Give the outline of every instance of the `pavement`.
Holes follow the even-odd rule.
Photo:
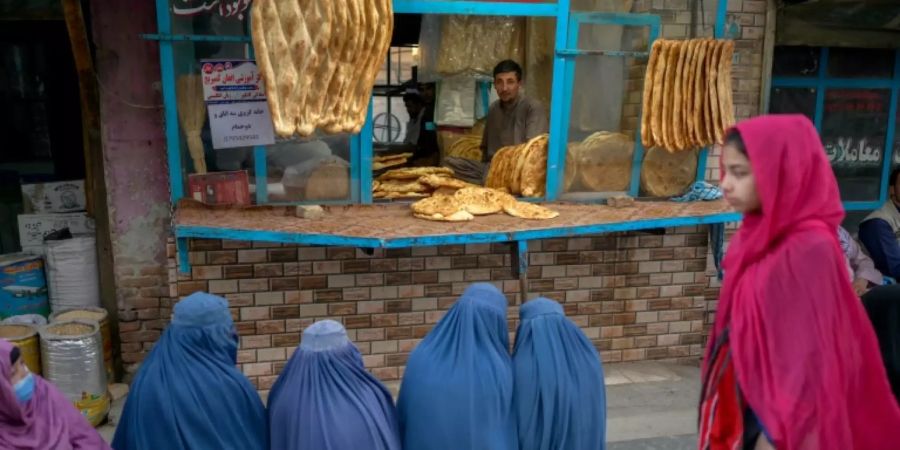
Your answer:
[[[698,367],[664,362],[636,362],[632,363],[608,364],[604,366],[607,391],[607,450],[692,450],[696,448],[697,406],[700,389],[700,375]],[[127,394],[127,386],[114,384],[113,393],[114,400],[108,423],[98,428],[101,434],[110,443]],[[399,389],[399,382],[391,382],[386,385],[395,397]]]

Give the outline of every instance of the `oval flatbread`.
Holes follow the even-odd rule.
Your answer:
[[[641,187],[648,195],[656,197],[669,197],[682,194],[696,179],[697,163],[697,151],[670,152],[659,147],[654,147],[647,150],[641,171]]]
[[[381,181],[392,180],[402,180],[406,179],[411,180],[415,180],[423,176],[433,174],[441,174],[450,176],[454,173],[452,169],[444,167],[414,167],[410,168],[395,169],[388,171],[378,177],[377,180]]]
[[[619,133],[598,132],[593,134],[584,140],[580,146],[580,169],[582,183],[592,192],[626,191],[630,184],[632,163],[634,148],[634,140],[626,135]]]
[[[457,191],[454,196],[463,209],[474,215],[484,215],[497,213],[503,210],[504,204],[515,202],[515,198],[508,194],[493,189],[477,187],[467,187]]]
[[[527,155],[527,159],[524,164],[521,176],[521,195],[528,197],[538,197],[544,195],[544,189],[546,185],[547,159],[547,148],[549,135],[544,134],[533,138],[530,142],[531,147]]]
[[[467,187],[474,186],[470,183],[443,175],[431,174],[419,178],[417,182],[437,189],[444,188],[459,189]]]
[[[525,202],[517,202],[506,203],[503,208],[504,212],[514,217],[525,219],[540,220],[545,220],[557,217],[559,213],[543,206]]]
[[[475,217],[463,209],[461,204],[452,196],[436,195],[411,204],[411,209],[415,217],[431,220],[444,221],[462,221],[471,220]]]

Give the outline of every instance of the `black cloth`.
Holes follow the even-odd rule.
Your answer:
[[[896,398],[900,401],[900,285],[877,286],[861,297],[863,303],[871,321],[877,337],[890,384]]]

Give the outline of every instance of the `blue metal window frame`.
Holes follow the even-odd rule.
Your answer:
[[[464,0],[393,0],[394,14],[443,14],[536,17],[556,17],[553,78],[551,90],[550,133],[547,174],[546,200],[558,200],[560,195],[560,174],[564,171],[574,67],[574,56],[586,53],[568,47],[576,40],[579,23],[643,26],[651,26],[651,43],[659,34],[661,24],[658,16],[647,14],[579,13],[570,14],[570,0],[560,0],[556,3],[538,3],[492,2]],[[179,271],[190,271],[187,240],[193,238],[212,238],[276,242],[315,245],[397,248],[402,247],[516,241],[518,253],[522,254],[528,240],[591,234],[728,222],[740,220],[740,215],[734,212],[698,217],[680,217],[508,233],[491,233],[414,237],[393,240],[356,238],[344,236],[224,229],[209,227],[175,226]],[[203,35],[173,35],[168,0],[156,0],[158,33],[140,35],[146,39],[159,41],[171,200],[174,205],[185,196],[180,129],[177,116],[173,43],[185,41],[251,43],[251,36]],[[350,203],[372,204],[372,113],[373,103],[370,99],[365,125],[360,133],[351,136],[351,190]],[[265,147],[253,147],[255,179],[267,179]],[[637,136],[630,192],[636,197],[643,150]],[[727,0],[718,0],[714,37],[722,38],[725,23]],[[697,180],[704,180],[707,154],[705,147],[699,154]],[[257,183],[257,203],[267,203],[267,183]],[[608,55],[627,57],[645,56],[646,52],[607,51]],[[349,203],[345,201],[331,202],[313,202],[318,204]],[[519,264],[527,270],[527,259]],[[483,98],[489,92],[482,89]]]
[[[771,95],[772,90],[776,88],[807,88],[816,90],[816,99],[814,117],[814,123],[817,130],[821,135],[825,103],[825,89],[890,89],[890,101],[888,113],[888,123],[886,133],[879,192],[879,199],[871,201],[843,201],[844,209],[850,211],[862,211],[878,209],[887,199],[888,180],[893,158],[893,152],[898,110],[898,96],[900,96],[900,48],[894,52],[893,78],[845,78],[829,77],[828,72],[828,66],[830,50],[827,46],[820,49],[818,73],[813,77],[773,77],[770,90],[767,95]]]

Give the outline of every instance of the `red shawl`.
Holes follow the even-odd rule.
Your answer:
[[[735,371],[742,394],[780,450],[858,449],[863,450],[896,449],[900,444],[900,410],[891,392],[871,324],[846,275],[846,267],[835,231],[844,216],[836,181],[813,124],[803,115],[760,116],[740,123],[736,127],[745,142],[762,206],[760,213],[745,214],[742,225],[729,246],[724,262],[725,280],[704,366],[708,364],[712,345],[727,327]]]

